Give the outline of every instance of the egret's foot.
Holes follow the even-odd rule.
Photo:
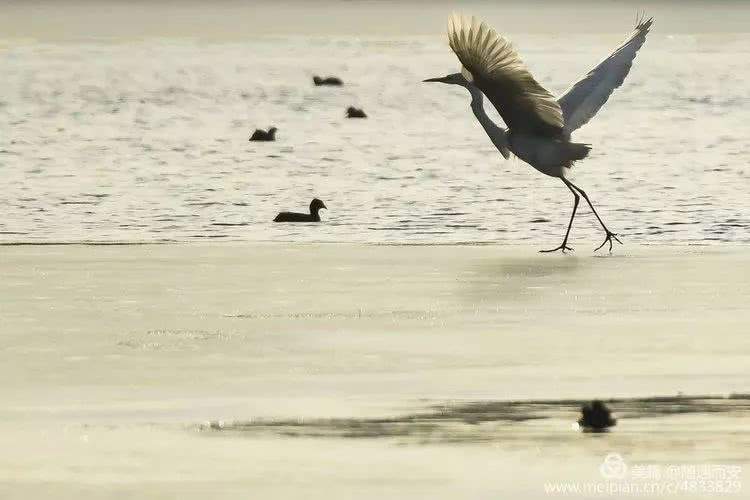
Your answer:
[[[543,253],[549,253],[559,251],[557,250],[562,251],[562,253],[569,251],[573,252],[575,250],[567,245],[564,241],[561,245],[553,249],[545,250],[541,250],[538,252]]]
[[[612,240],[614,240],[621,244],[623,243],[617,238],[617,234],[611,232],[607,230],[607,233],[605,239],[601,245],[594,250],[595,252],[602,248],[605,244],[609,243],[609,251],[611,254],[613,246]]]

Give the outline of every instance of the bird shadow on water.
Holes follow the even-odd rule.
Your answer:
[[[512,258],[485,259],[474,263],[466,269],[460,280],[465,286],[464,295],[471,300],[476,300],[486,298],[505,298],[509,300],[522,300],[538,296],[549,289],[553,289],[557,283],[580,278],[581,273],[587,273],[591,266],[581,259],[573,257],[550,259],[535,257],[516,257]]]
[[[564,275],[573,273],[582,268],[581,259],[573,257],[568,257],[557,259],[547,259],[541,258],[536,257],[521,257],[484,262],[480,264],[481,269],[486,275],[510,278],[538,278]]]

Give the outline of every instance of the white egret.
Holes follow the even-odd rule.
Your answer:
[[[512,153],[545,175],[560,178],[574,196],[574,206],[565,236],[560,246],[545,252],[573,250],[567,244],[579,201],[579,193],[586,200],[606,234],[605,240],[596,250],[608,243],[611,253],[613,240],[622,243],[605,225],[585,192],[565,177],[566,171],[577,161],[586,157],[591,149],[588,144],[570,142],[571,134],[591,119],[603,105],[615,89],[621,85],[629,72],[636,54],[643,44],[652,24],[652,19],[640,20],[626,41],[557,99],[535,80],[509,41],[482,22],[453,14],[448,23],[449,45],[462,64],[461,72],[423,81],[460,85],[469,91],[472,98],[471,107],[476,117],[493,143],[507,160]],[[487,97],[497,110],[507,126],[507,130],[495,124],[486,114],[483,107],[483,96]]]

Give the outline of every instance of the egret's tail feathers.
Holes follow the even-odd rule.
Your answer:
[[[566,154],[568,162],[566,166],[569,168],[575,163],[575,161],[581,160],[587,157],[592,148],[589,144],[579,143],[574,143],[568,142],[566,144],[567,148]]]

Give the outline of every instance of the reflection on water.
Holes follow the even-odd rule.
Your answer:
[[[542,247],[559,244],[573,202],[563,184],[541,176],[518,160],[504,161],[483,134],[468,109],[468,96],[460,89],[427,87],[420,80],[449,72],[456,62],[437,33],[435,38],[416,38],[390,43],[343,38],[257,39],[239,43],[200,44],[180,40],[114,44],[11,45],[0,54],[0,167],[4,180],[0,241],[179,241],[203,239],[401,242],[532,242]],[[750,242],[746,124],[749,103],[744,91],[748,70],[745,57],[750,39],[744,34],[673,38],[655,29],[628,80],[600,114],[575,137],[594,146],[591,158],[574,166],[573,180],[588,192],[609,226],[629,242]],[[520,34],[517,41],[531,66],[551,89],[559,93],[618,42],[620,33],[608,37],[576,34],[566,50],[554,36]],[[314,195],[330,206],[320,226],[275,225],[270,222],[280,210],[302,210]],[[582,209],[573,229],[571,246],[581,249],[597,246],[603,237],[591,213]],[[340,88],[313,87],[310,77],[321,69],[341,76],[348,84]],[[247,143],[248,134],[257,127],[278,126],[277,143]],[[343,113],[350,104],[367,108],[368,120],[346,120]]]

